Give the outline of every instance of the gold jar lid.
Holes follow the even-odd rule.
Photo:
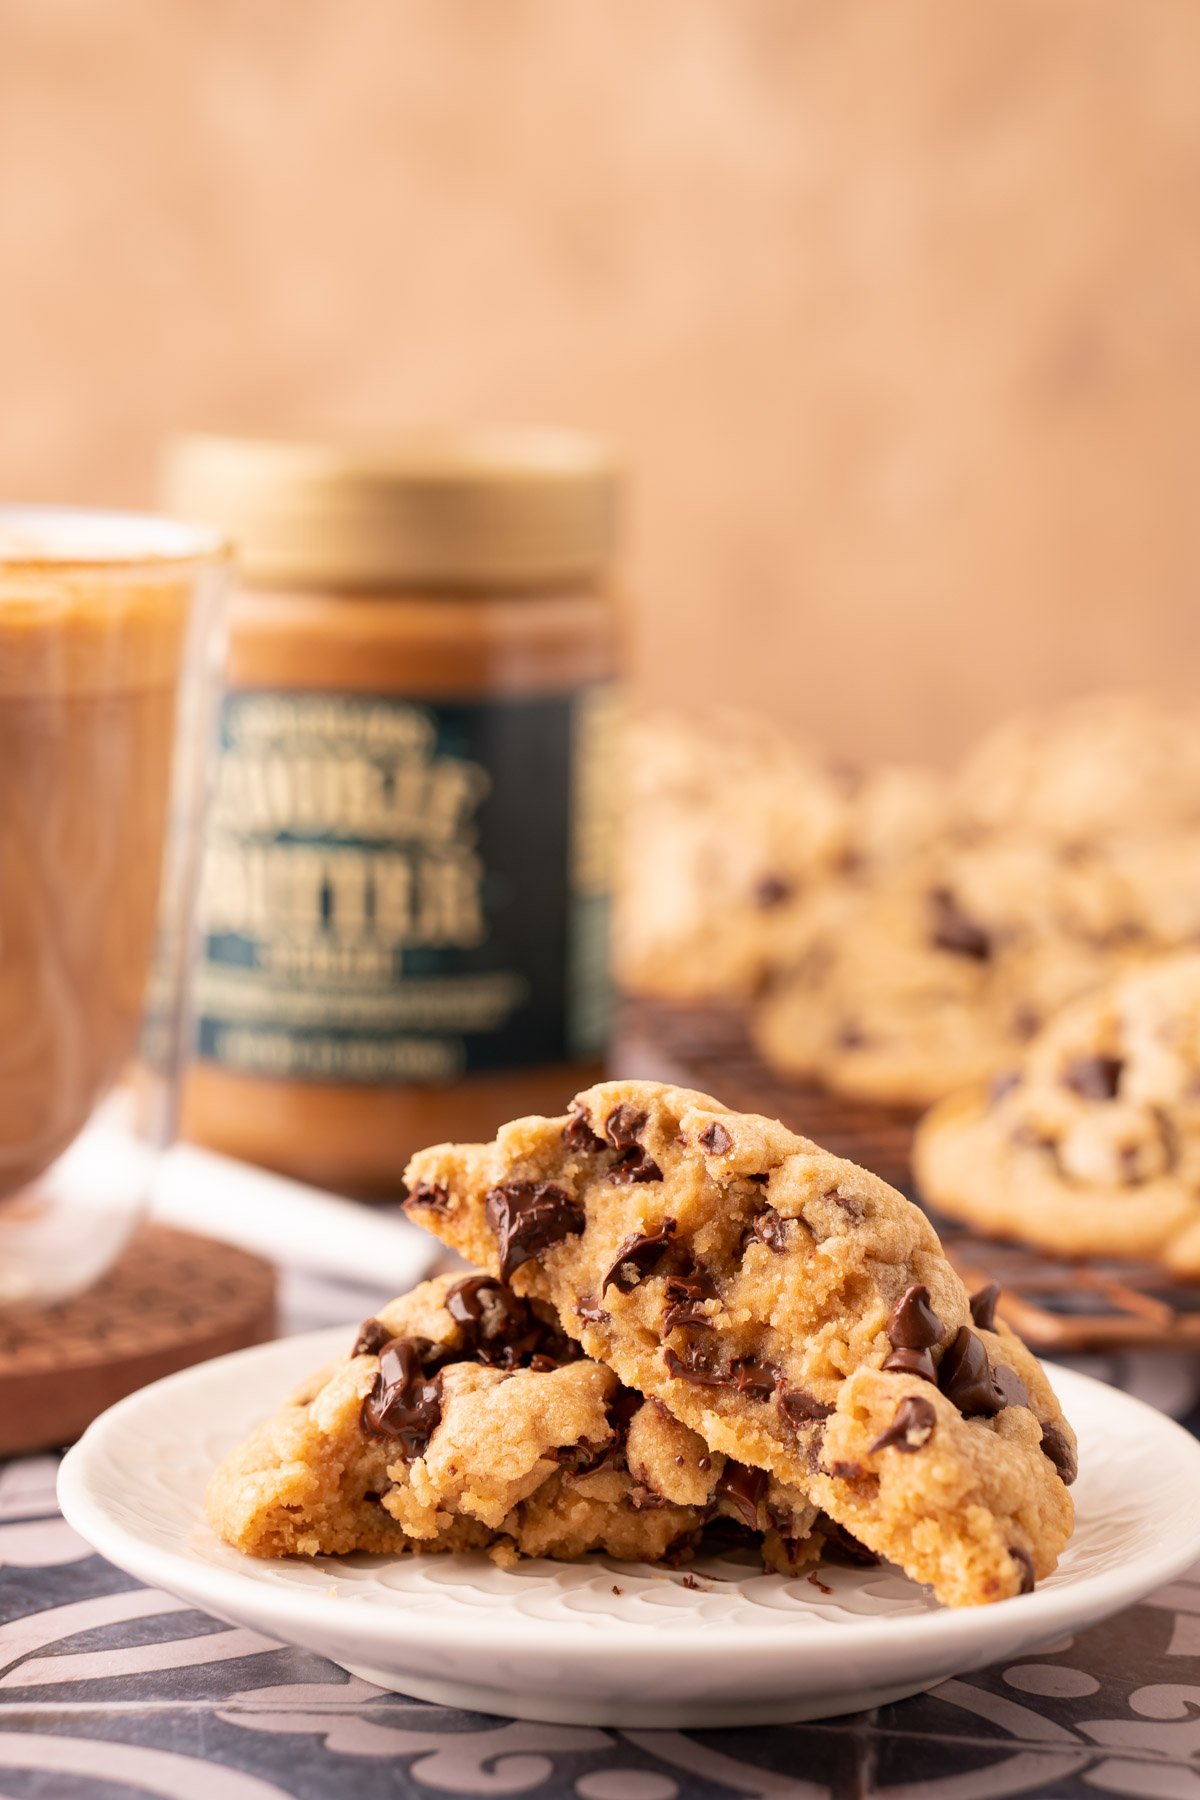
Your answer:
[[[163,502],[177,516],[215,526],[234,541],[242,573],[251,583],[508,590],[596,579],[607,566],[613,553],[619,481],[614,459],[604,444],[580,433],[537,427],[436,428],[373,441],[278,440],[195,434],[174,441],[166,453]]]

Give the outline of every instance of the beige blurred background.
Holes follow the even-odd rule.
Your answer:
[[[135,503],[152,499],[157,443],[178,426],[279,427],[469,416],[546,418],[602,429],[625,445],[637,479],[628,568],[641,600],[635,664],[644,694],[689,705],[717,698],[767,709],[846,753],[948,753],[977,726],[1024,700],[1122,681],[1195,686],[1198,642],[1200,417],[1200,5],[1190,0],[242,0],[0,0],[0,487],[9,497]]]

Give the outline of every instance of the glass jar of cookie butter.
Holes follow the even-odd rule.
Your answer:
[[[191,436],[168,453],[165,490],[183,517],[215,523],[234,541],[242,577],[231,603],[228,684],[220,720],[218,770],[202,888],[197,1048],[185,1091],[184,1132],[215,1148],[348,1193],[394,1194],[409,1153],[430,1141],[490,1136],[502,1119],[561,1107],[601,1070],[609,1023],[610,758],[616,715],[617,624],[611,581],[619,479],[609,454],[593,440],[563,431],[491,428],[426,433],[371,447]]]

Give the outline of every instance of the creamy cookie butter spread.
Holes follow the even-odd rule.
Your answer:
[[[489,1131],[507,1114],[563,1104],[581,1066],[597,1068],[606,1037],[608,841],[605,760],[613,720],[614,608],[606,579],[613,544],[616,477],[606,454],[589,440],[560,432],[448,431],[365,447],[191,438],[172,455],[167,491],[173,508],[220,525],[237,542],[244,585],[231,610],[231,653],[203,896],[197,1056],[187,1094],[185,1128],[222,1149],[345,1189],[387,1192],[413,1148],[442,1132]]]

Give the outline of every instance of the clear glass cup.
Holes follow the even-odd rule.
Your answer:
[[[54,1302],[90,1286],[115,1259],[144,1208],[157,1157],[172,1135],[186,1030],[193,910],[220,667],[227,553],[216,535],[153,517],[36,507],[0,507],[0,1308]]]

